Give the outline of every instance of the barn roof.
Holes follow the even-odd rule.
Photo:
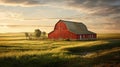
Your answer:
[[[64,22],[69,30],[70,31],[77,34],[95,34],[95,33],[88,30],[86,26],[86,25],[81,22],[74,22],[70,21],[60,20]]]

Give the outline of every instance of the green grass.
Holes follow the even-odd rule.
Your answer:
[[[42,40],[26,40],[24,36],[24,33],[19,33],[13,34],[6,33],[8,34],[0,34],[0,67],[105,67],[108,65],[110,65],[114,67],[120,67],[120,39],[118,34],[99,34],[98,36],[98,40],[94,41],[69,41],[51,40],[46,39]]]
[[[75,47],[69,48],[64,49],[67,50],[73,54],[77,54],[82,55],[87,54],[85,53],[97,52],[104,50],[108,50],[113,48],[117,48],[120,47],[120,40],[108,40],[109,43],[105,43],[97,45],[91,46],[84,46],[80,47],[82,46],[78,47],[79,46]]]
[[[0,62],[0,67],[60,67],[68,61],[67,59],[58,57],[53,57],[52,54],[46,54],[44,55],[28,55],[17,57],[13,57],[1,58],[0,60],[1,64]]]

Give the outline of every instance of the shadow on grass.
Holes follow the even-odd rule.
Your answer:
[[[8,57],[0,58],[0,67],[94,67],[95,65],[99,65],[103,64],[104,67],[106,67],[106,64],[111,64],[115,65],[112,67],[115,67],[120,64],[120,51],[116,52],[110,53],[109,54],[101,56],[94,58],[84,58],[78,57],[72,58],[68,58],[57,56],[51,56],[54,54],[39,55],[29,55],[18,57]]]
[[[85,47],[87,46],[80,47],[66,48],[64,49],[68,51],[69,51],[70,54],[80,55],[84,55],[88,53],[102,51],[100,50],[105,50],[115,48],[120,47],[120,40],[109,40],[110,43],[97,45],[91,46]]]
[[[112,52],[108,54],[104,55],[91,59],[89,60],[93,60],[91,62],[91,64],[95,66],[96,64],[96,67],[120,67],[120,51],[116,51],[118,52]]]
[[[67,59],[58,57],[53,57],[52,54],[48,54],[44,55],[32,55],[28,56],[16,57],[9,57],[5,58],[7,57],[1,58],[0,59],[0,67],[59,67],[64,66],[65,63],[67,63]]]

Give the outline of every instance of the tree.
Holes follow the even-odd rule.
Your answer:
[[[41,31],[39,29],[35,29],[35,37],[38,38],[41,36]]]
[[[29,39],[32,40],[32,34],[30,32],[29,37]]]
[[[29,39],[29,33],[25,32],[26,39]]]
[[[44,31],[43,30],[42,35],[43,39],[47,38],[46,37],[46,32]]]
[[[44,37],[46,36],[46,32],[44,30],[42,33]]]

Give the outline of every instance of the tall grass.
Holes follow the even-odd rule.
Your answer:
[[[120,33],[107,33],[105,34],[97,34],[97,38],[102,40],[107,39],[120,39]]]
[[[98,35],[98,40],[94,41],[68,41],[50,40],[46,39],[42,40],[26,40],[24,37],[24,33],[20,34],[19,33],[17,34],[0,34],[0,67],[102,67],[102,66],[106,67],[107,64],[111,64],[115,66],[112,67],[116,67],[120,64],[119,60],[120,56],[120,44],[119,35],[105,35],[107,34]],[[87,56],[90,54],[93,54],[94,52],[96,56],[92,55],[89,57],[84,57]],[[100,55],[97,55],[98,54]]]

